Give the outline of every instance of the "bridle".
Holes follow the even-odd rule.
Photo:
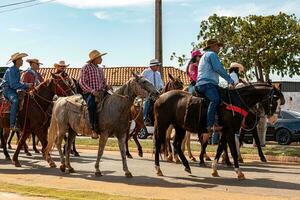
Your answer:
[[[64,77],[60,74],[59,75],[55,75],[59,77],[59,79],[54,79],[55,89],[55,94],[58,94],[59,91],[61,91],[64,97],[65,96],[70,96],[68,95],[71,90],[71,92],[74,96],[75,94],[75,93],[73,89],[74,89],[74,84],[70,85],[66,80],[68,79],[71,80],[68,76]],[[60,85],[59,82],[61,81],[67,86],[69,87],[67,89],[63,89]]]

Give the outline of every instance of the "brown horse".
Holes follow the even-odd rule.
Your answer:
[[[143,157],[143,152],[142,147],[139,142],[137,137],[142,128],[145,127],[143,117],[143,105],[135,104],[131,107],[131,120],[135,121],[135,126],[132,132],[130,133],[126,143],[126,154],[127,158],[133,158],[129,151],[128,144],[129,139],[130,139],[132,136],[138,148],[138,155],[141,157]],[[180,76],[179,76],[175,78],[170,74],[168,74],[169,78],[169,80],[166,85],[162,90],[162,94],[163,93],[173,90],[182,90],[183,88],[183,83],[180,78]]]
[[[18,115],[18,125],[22,133],[12,160],[13,164],[17,167],[21,167],[18,157],[21,148],[32,131],[36,134],[42,145],[42,150],[43,154],[47,145],[47,132],[49,125],[51,115],[53,99],[54,95],[59,91],[63,90],[66,95],[70,95],[73,94],[73,89],[74,85],[73,80],[67,77],[64,77],[60,74],[52,74],[52,78],[47,80],[41,84],[32,91],[26,94],[24,101],[23,108]],[[46,159],[51,167],[56,167],[50,156]]]
[[[199,106],[200,111],[197,115],[199,120],[195,123],[193,128],[186,128],[184,122],[187,105],[191,98],[196,98],[198,97],[192,97],[189,93],[181,91],[170,91],[160,96],[160,97],[156,102],[154,106],[155,122],[155,130],[154,134],[155,144],[155,166],[157,173],[157,175],[162,176],[163,174],[160,168],[159,161],[159,155],[161,147],[166,148],[166,131],[171,124],[173,125],[176,131],[175,136],[175,146],[178,154],[187,172],[192,173],[188,162],[181,149],[182,141],[185,135],[186,130],[200,133],[207,133],[206,127],[207,111],[207,103],[206,99],[197,99],[203,101]],[[224,103],[221,104],[218,109],[219,122],[222,127],[223,125],[222,134],[228,141],[232,156],[234,159],[234,167],[239,179],[245,179],[244,175],[239,167],[237,151],[235,141],[234,133],[240,129],[244,117],[235,113],[227,106],[231,104],[251,113],[251,109],[256,103],[261,103],[268,115],[273,115],[275,112],[278,104],[277,100],[281,100],[281,104],[284,104],[284,98],[281,92],[269,85],[265,84],[266,85],[253,85],[247,86],[234,90],[220,89],[221,96]],[[213,176],[217,175],[216,159],[213,164]],[[217,157],[222,151],[224,146],[218,146]]]

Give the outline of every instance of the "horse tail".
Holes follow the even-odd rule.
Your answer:
[[[161,121],[158,117],[159,114],[158,114],[156,106],[154,106],[154,119],[155,117],[154,124],[154,136],[155,152],[159,147],[160,151],[159,153],[161,153],[163,152],[166,157],[167,150],[167,146],[166,133],[167,129],[163,130],[161,126],[159,124]]]
[[[53,115],[51,118],[50,126],[48,130],[48,143],[45,151],[45,155],[48,155],[50,151],[54,148],[54,145],[56,138],[58,130],[57,126],[58,124],[56,117]]]

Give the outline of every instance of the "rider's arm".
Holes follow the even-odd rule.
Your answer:
[[[215,71],[223,78],[229,83],[227,84],[234,84],[234,81],[232,79],[227,73],[219,59],[216,53],[212,53],[209,58],[212,65],[214,71]]]
[[[88,75],[89,77],[88,73],[89,73],[87,69],[85,67],[81,69],[79,83],[80,87],[82,88],[84,92],[92,93],[93,91],[94,90],[87,85],[87,80],[89,79]]]
[[[15,90],[25,90],[29,88],[30,87],[26,84],[20,82],[20,74],[18,70],[19,69],[14,68],[10,68],[12,69],[10,70],[8,76],[9,74],[9,84],[10,88],[14,89]]]
[[[159,86],[159,90],[163,88],[164,86],[163,80],[162,80],[160,72],[158,72],[159,76],[158,82]]]

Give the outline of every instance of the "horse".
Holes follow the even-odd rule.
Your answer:
[[[133,137],[138,149],[138,155],[141,157],[143,157],[143,152],[142,147],[139,142],[137,136],[139,135],[138,134],[144,126],[143,111],[142,105],[138,105],[138,104],[139,103],[135,104],[131,107],[131,121],[135,121],[135,126],[131,133],[130,133],[128,138],[126,142],[126,154],[127,158],[133,158],[129,151],[128,144],[129,139],[132,137]],[[174,78],[171,74],[168,74],[169,80],[163,89],[161,93],[164,93],[173,90],[182,90],[183,88],[183,82],[181,81],[180,76]],[[153,113],[153,109],[149,109],[151,113],[152,111]],[[168,140],[170,140],[170,137],[168,137]]]
[[[172,124],[176,130],[174,143],[178,154],[185,168],[186,172],[191,173],[191,169],[187,160],[181,149],[182,141],[185,135],[186,130],[199,133],[199,137],[203,133],[207,133],[206,124],[208,104],[206,99],[194,97],[189,93],[182,91],[170,91],[160,96],[154,105],[155,125],[154,135],[155,149],[155,168],[158,176],[163,176],[159,163],[159,153],[161,149],[166,147],[166,129]],[[233,112],[233,107],[238,108],[246,112],[250,112],[253,106],[258,103],[262,103],[266,112],[270,115],[274,114],[279,100],[281,104],[284,104],[284,98],[281,92],[277,89],[272,87],[271,85],[266,84],[264,85],[251,85],[232,90],[220,88],[220,93],[223,101],[218,108],[219,124],[223,126],[222,133],[222,137],[226,137],[234,160],[234,166],[238,179],[245,179],[244,175],[239,167],[237,151],[235,143],[235,138],[233,133],[237,132],[240,128],[244,118],[241,114]],[[196,100],[202,102],[196,106],[200,112],[196,114],[198,117],[198,123],[194,124],[196,126],[191,128],[185,126],[185,115],[188,105],[191,100]],[[216,157],[213,163],[213,171],[212,176],[216,175],[217,170],[216,165],[217,156],[221,155],[224,143],[220,143],[218,149]]]
[[[101,172],[99,168],[99,163],[103,153],[108,137],[113,135],[117,137],[122,160],[123,168],[126,177],[132,177],[131,173],[128,169],[126,158],[125,145],[128,133],[130,117],[130,109],[136,97],[139,96],[145,98],[149,92],[151,98],[157,97],[159,93],[155,88],[148,80],[133,73],[133,77],[113,94],[105,97],[105,98],[102,102],[97,104],[98,118],[98,123],[100,128],[99,135],[100,133],[98,152],[95,168],[96,169],[95,176],[102,176]],[[74,140],[76,136],[76,132],[80,132],[84,135],[91,135],[91,127],[82,128],[81,124],[85,124],[86,119],[82,118],[83,111],[76,112],[71,109],[68,105],[71,99],[77,97],[62,97],[55,102],[48,135],[48,145],[46,151],[46,157],[52,149],[55,143],[59,152],[61,164],[60,169],[64,173],[67,169],[70,174],[76,171],[70,166],[70,145]],[[66,142],[66,159],[61,150],[61,146],[62,140],[66,134],[68,131],[68,138]]]
[[[24,99],[23,109],[19,112],[18,117],[18,126],[22,133],[12,160],[13,164],[17,167],[21,167],[18,157],[21,148],[32,131],[36,134],[42,145],[42,152],[45,159],[45,149],[47,145],[47,132],[49,125],[51,115],[53,100],[54,95],[58,93],[58,91],[63,91],[67,95],[73,94],[74,83],[69,77],[64,77],[60,74],[52,74],[52,77],[44,82],[28,93],[26,95]],[[50,156],[47,156],[47,161],[51,167],[56,167]]]

